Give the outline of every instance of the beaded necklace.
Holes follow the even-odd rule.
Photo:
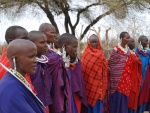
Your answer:
[[[47,56],[43,55],[42,54],[40,58],[37,57],[36,60],[37,58],[37,62],[43,63],[47,63],[49,59],[48,60]]]
[[[141,52],[142,51],[145,53],[147,53],[147,49],[141,48],[140,47],[138,48]]]
[[[10,71],[15,74],[18,79],[21,80],[31,91],[30,86],[30,85],[20,73],[15,70],[11,68],[10,67]]]

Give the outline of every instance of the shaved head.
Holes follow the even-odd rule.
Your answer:
[[[29,33],[29,40],[33,42],[34,42],[35,46],[36,44],[37,50],[37,56],[40,57],[42,56],[40,55],[46,54],[48,50],[47,42],[47,38],[45,34],[43,32],[39,31],[32,31],[30,32]]]
[[[138,40],[139,44],[142,40],[146,39],[144,40],[149,39],[145,36],[143,35],[139,37]]]
[[[44,33],[46,35],[47,39],[47,43],[50,44],[50,43],[53,44],[55,40],[56,36],[56,30],[54,26],[48,23],[44,23],[40,25],[39,30],[40,31]]]
[[[63,33],[65,34],[62,34],[58,40],[59,46],[62,47],[65,45],[73,44],[71,43],[78,40],[77,39],[74,35],[67,33]]]
[[[28,39],[28,31],[24,28],[20,26],[10,26],[6,31],[5,35],[5,39],[8,44],[13,40],[16,39]]]
[[[9,45],[8,46],[7,52],[7,56],[10,62],[11,66],[11,68],[16,69],[17,73],[18,72],[23,76],[24,76],[28,73],[31,74],[35,73],[36,69],[37,60],[36,62],[37,49],[36,45],[32,42],[28,40],[22,39],[18,39],[11,41]]]
[[[46,37],[46,36],[43,32],[39,31],[30,31],[29,34],[29,40],[33,42],[34,42],[43,36]]]
[[[44,32],[44,33],[50,31],[51,29],[55,29],[55,28],[52,24],[46,23],[42,23],[39,28],[39,31]]]
[[[32,42],[28,40],[22,39],[15,39],[17,40],[12,40],[14,41],[10,42],[7,48],[7,56],[10,61],[13,57],[17,57],[18,55],[29,51],[33,49],[31,48],[36,48],[36,45]]]

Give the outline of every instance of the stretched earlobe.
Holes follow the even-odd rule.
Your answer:
[[[15,56],[13,56],[13,60],[14,70],[16,70],[16,60]]]

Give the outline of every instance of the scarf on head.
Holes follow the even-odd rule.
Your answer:
[[[96,103],[98,99],[103,99],[107,86],[107,79],[108,63],[102,51],[101,44],[100,46],[100,41],[97,35],[96,35],[98,39],[98,43],[97,48],[93,48],[89,40],[88,39],[88,44],[83,53],[82,58],[82,68],[84,79],[86,89],[87,101],[89,105],[94,106]]]

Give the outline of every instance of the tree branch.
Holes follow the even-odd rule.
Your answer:
[[[131,4],[134,0],[132,0],[126,3],[124,1],[121,5],[117,6],[112,9],[111,9],[103,14],[98,16],[98,17],[93,20],[85,29],[81,36],[81,40],[82,40],[84,36],[88,31],[90,28],[91,27],[96,24],[99,20],[108,15],[109,15],[115,11],[120,7],[122,7],[122,6]]]
[[[54,2],[56,3],[59,8],[61,8],[62,11],[65,17],[64,23],[65,27],[67,33],[69,33],[69,25],[72,33],[73,34],[75,35],[75,29],[73,29],[73,27],[70,17],[69,12],[70,8],[69,10],[69,5],[66,1],[65,3],[55,0]]]
[[[102,18],[112,13],[114,10],[110,10],[108,11],[103,14],[99,16],[95,19],[88,25],[84,31],[81,36],[81,39],[83,39],[84,35],[87,33],[90,28],[91,27],[95,24]]]
[[[37,5],[43,10],[52,24],[52,26],[53,24],[56,29],[56,32],[59,33],[59,30],[54,18],[53,14],[50,12],[48,5],[48,2],[47,4],[45,0],[44,5],[43,7],[42,4],[43,3],[41,3],[37,1],[36,0]],[[45,6],[45,7],[44,8],[44,6]]]
[[[91,7],[98,5],[100,5],[100,3],[98,2],[96,3],[94,3],[87,6],[79,11],[78,11],[77,15],[77,19],[76,22],[73,27],[74,27],[75,29],[78,24],[80,19],[80,15],[85,11]]]

